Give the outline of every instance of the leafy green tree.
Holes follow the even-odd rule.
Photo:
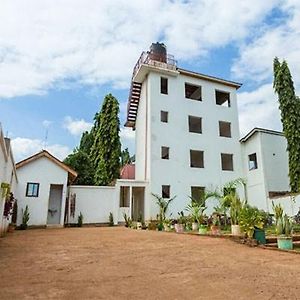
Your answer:
[[[98,122],[98,126],[93,130],[94,140],[91,150],[91,160],[95,169],[94,184],[99,185],[110,185],[115,179],[119,178],[120,171],[121,144],[119,135],[120,127],[120,123],[118,115],[119,111],[119,104],[116,98],[109,94],[105,96],[101,110],[99,114],[95,116],[95,123]]]
[[[295,193],[299,192],[300,180],[300,99],[296,96],[292,77],[288,65],[284,60],[281,64],[276,56],[273,63],[274,73],[274,80],[273,85],[276,93],[278,94],[279,108],[281,112],[281,118],[284,134],[287,140],[287,150],[289,154],[289,175],[291,192]]]
[[[122,150],[121,155],[121,166],[123,166],[127,164],[130,164],[132,162],[128,148],[124,148],[126,149]]]
[[[89,155],[82,150],[76,148],[64,161],[64,163],[68,165],[74,169],[78,174],[78,176],[75,181],[74,184],[81,185],[93,185],[94,169],[92,163],[91,163]]]
[[[80,142],[79,148],[75,148],[73,152],[64,160],[64,163],[68,165],[75,170],[78,174],[78,176],[73,184],[82,185],[93,185],[94,169],[90,157],[90,153],[93,142],[93,136],[92,131],[85,131],[82,135]]]

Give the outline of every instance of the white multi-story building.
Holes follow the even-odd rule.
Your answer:
[[[167,52],[163,44],[152,44],[150,51],[142,54],[134,69],[128,107],[128,112],[126,126],[131,127],[136,131],[136,148],[135,179],[147,182],[144,199],[140,198],[140,205],[136,205],[137,210],[142,209],[146,219],[157,215],[157,207],[151,192],[167,198],[177,196],[170,207],[174,217],[177,216],[177,212],[183,210],[190,201],[189,195],[195,198],[205,189],[214,189],[231,180],[241,177],[243,173],[239,131],[236,90],[242,85],[238,83],[185,70],[177,67],[176,62]]]

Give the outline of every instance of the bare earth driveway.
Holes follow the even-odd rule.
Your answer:
[[[300,299],[300,255],[247,247],[228,240],[197,236],[149,231],[138,231],[120,227],[110,228],[78,228],[17,231],[0,240],[0,299],[196,299]]]

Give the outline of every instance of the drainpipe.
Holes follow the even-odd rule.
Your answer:
[[[145,84],[146,98],[145,96],[146,104],[146,113],[145,120],[146,124],[145,129],[145,165],[144,176],[144,180],[148,179],[147,178],[147,171],[148,163],[147,165],[148,155],[147,145],[148,139],[148,75],[147,75],[145,80]]]

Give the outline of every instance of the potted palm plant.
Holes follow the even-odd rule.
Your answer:
[[[157,215],[158,223],[157,228],[160,232],[164,227],[164,225],[166,218],[166,216],[170,203],[177,197],[175,196],[169,199],[165,199],[165,198],[159,196],[159,195],[151,193],[155,197],[157,205],[159,206],[159,214]]]
[[[277,237],[277,245],[279,249],[288,250],[294,249],[293,248],[292,229],[292,224],[289,218],[286,214],[284,215],[283,216],[284,212],[282,206],[279,204],[275,205],[272,201],[272,206],[275,218],[276,231]]]
[[[251,239],[254,237],[259,243],[264,244],[266,243],[264,232],[263,227],[264,229],[264,221],[262,213],[260,212],[258,208],[249,205],[249,204],[245,203],[242,207],[240,211],[239,218],[239,223],[241,231],[245,234],[247,238]],[[264,235],[259,237],[258,232],[262,233]],[[256,232],[257,232],[256,236],[254,236],[255,231]]]
[[[293,239],[291,234],[292,232],[292,224],[288,216],[285,214],[283,218],[278,219],[276,227],[277,239],[277,244],[279,249],[288,250],[292,250],[293,248]]]
[[[179,212],[178,211],[178,216],[179,216],[175,224],[175,229],[176,233],[182,233],[184,232],[185,218],[183,211]]]
[[[192,221],[192,229],[193,231],[197,231],[199,228],[199,224],[201,224],[203,219],[203,213],[206,208],[206,207],[201,204],[197,202],[191,201],[191,202],[186,208],[186,209],[190,214]]]
[[[220,233],[220,218],[219,214],[215,213],[213,213],[212,216],[212,224],[210,230],[211,228],[211,234],[215,235],[219,235]]]

